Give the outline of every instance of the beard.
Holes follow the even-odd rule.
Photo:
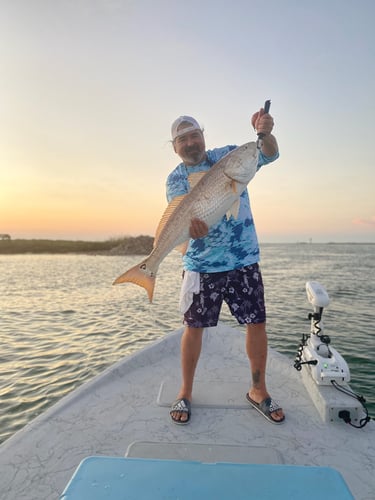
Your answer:
[[[196,146],[187,147],[183,149],[181,156],[185,163],[188,163],[192,165],[195,165],[201,162],[202,162],[205,157],[205,152],[204,148],[194,145]]]

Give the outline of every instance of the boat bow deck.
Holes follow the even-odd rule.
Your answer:
[[[172,458],[221,462],[232,461],[237,449],[239,460],[244,463],[276,463],[332,467],[340,472],[357,500],[369,500],[373,498],[374,484],[373,470],[375,462],[374,442],[375,430],[374,422],[370,422],[364,429],[358,430],[343,423],[324,424],[307,392],[300,373],[294,370],[292,361],[270,348],[267,370],[267,385],[272,396],[281,403],[286,413],[286,420],[281,426],[272,425],[246,403],[245,396],[250,384],[250,372],[245,350],[245,338],[242,332],[220,324],[217,328],[206,329],[200,363],[197,369],[191,423],[187,426],[177,426],[170,422],[168,407],[178,390],[180,374],[179,354],[181,329],[118,363],[69,395],[0,446],[0,497],[9,500],[57,499],[80,462],[86,457],[96,455],[119,457],[126,455],[153,458]]]

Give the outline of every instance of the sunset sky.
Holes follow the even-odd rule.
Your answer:
[[[89,239],[100,240],[127,235],[152,234],[166,205],[165,178],[179,161],[170,143],[170,124],[178,115],[191,114],[205,127],[207,149],[256,139],[249,117],[270,98],[281,159],[260,171],[248,187],[260,242],[329,241],[375,242],[375,29],[375,2],[371,0],[271,0],[264,2],[245,0],[0,0],[0,233],[8,233],[14,238]]]

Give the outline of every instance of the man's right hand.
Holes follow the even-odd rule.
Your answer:
[[[206,236],[208,233],[208,229],[209,229],[207,225],[204,221],[197,218],[192,218],[189,230],[191,238],[196,239]]]

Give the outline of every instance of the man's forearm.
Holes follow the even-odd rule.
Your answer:
[[[261,149],[264,155],[268,157],[271,157],[275,155],[278,151],[278,145],[275,137],[271,134],[270,134],[263,137],[262,142]]]

